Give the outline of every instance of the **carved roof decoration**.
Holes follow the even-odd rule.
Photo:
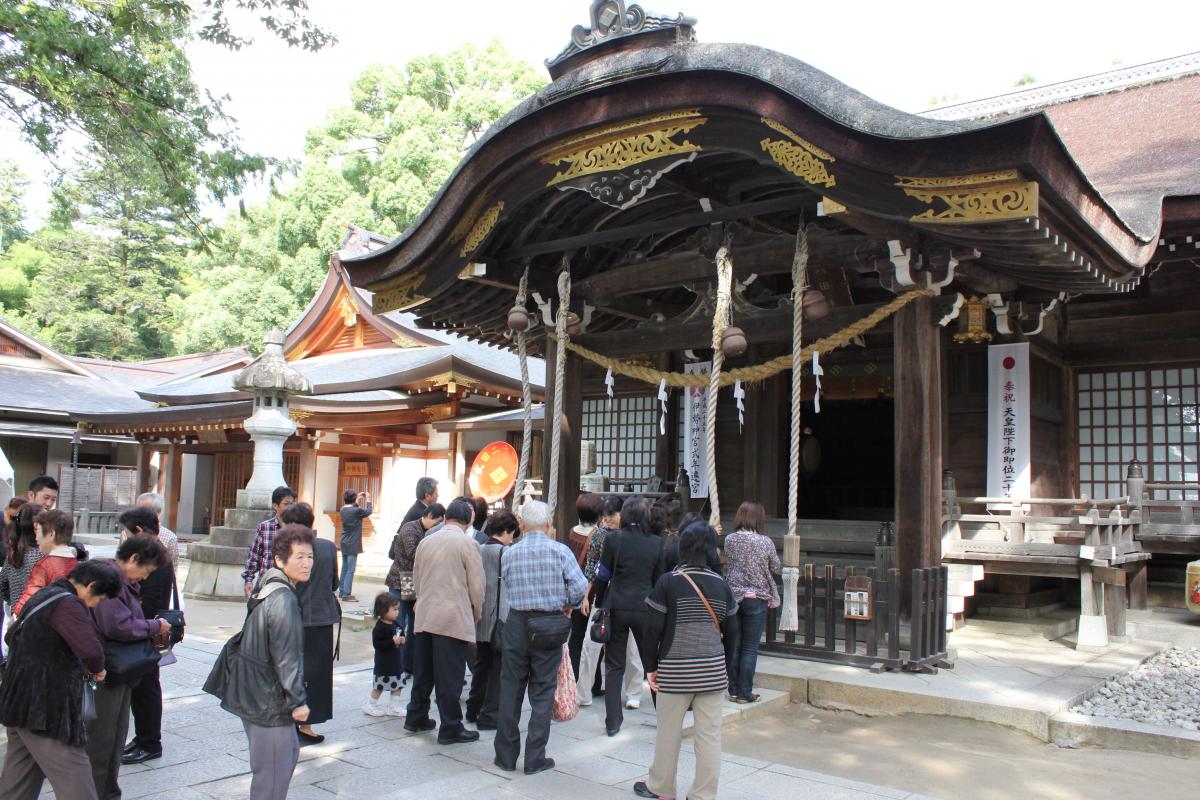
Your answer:
[[[666,33],[677,41],[694,41],[694,27],[696,20],[681,13],[673,17],[657,15],[646,11],[637,3],[627,3],[623,0],[592,0],[590,11],[590,28],[579,24],[572,30],[571,41],[557,56],[545,62],[552,78],[556,78],[584,60],[578,57],[595,48],[629,37]]]

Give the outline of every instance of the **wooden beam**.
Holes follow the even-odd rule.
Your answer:
[[[804,208],[806,198],[801,195],[771,200],[755,202],[660,220],[530,244],[497,254],[496,259],[503,261],[524,259],[539,255],[564,252],[600,244],[609,244],[665,232],[700,227],[723,221],[730,221],[765,214],[798,211]]]
[[[942,472],[941,349],[940,330],[932,319],[933,298],[921,298],[905,306],[893,317],[894,333],[895,507],[896,555],[902,583],[901,600],[906,611],[911,602],[911,570],[931,566],[940,562],[941,489]]]

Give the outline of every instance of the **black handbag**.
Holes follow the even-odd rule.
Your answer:
[[[560,648],[569,640],[571,629],[571,619],[562,613],[554,612],[543,616],[529,617],[526,622],[527,636],[529,647],[534,650],[555,650]]]
[[[106,670],[105,685],[127,685],[135,683],[148,674],[158,665],[161,655],[149,638],[130,642],[124,642],[104,639],[104,647]]]
[[[590,628],[590,637],[593,642],[604,644],[608,644],[610,637],[610,618],[608,609],[601,608],[596,610],[592,624]]]
[[[170,627],[167,637],[166,647],[170,647],[182,641],[184,637],[186,622],[184,614],[180,606],[177,584],[173,577],[172,586],[172,597],[174,607],[160,611],[158,617],[168,622]]]

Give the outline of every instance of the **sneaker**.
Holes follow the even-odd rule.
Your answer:
[[[376,717],[383,717],[387,712],[386,710],[374,701],[368,701],[362,708],[363,713],[369,716]]]
[[[581,707],[589,707],[593,705],[593,700],[590,696],[589,698],[579,700],[578,705]]]
[[[627,699],[625,705],[626,709],[635,710],[640,708],[641,702],[640,697],[631,697]]]
[[[357,603],[358,599],[352,594],[348,594],[340,597],[340,600],[345,601],[343,602]]]
[[[406,714],[406,705],[398,703],[389,703],[385,712],[387,716],[404,717]]]

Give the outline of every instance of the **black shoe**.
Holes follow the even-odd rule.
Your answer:
[[[319,744],[325,741],[325,736],[318,734],[310,734],[297,728],[297,733],[299,741],[301,747],[312,745]]]
[[[123,754],[121,761],[122,764],[126,765],[143,763],[150,760],[161,758],[162,754],[161,748],[157,750],[150,750],[139,746],[130,752]]]
[[[468,712],[464,718],[466,722],[473,724],[478,721],[478,715]]]
[[[487,722],[478,722],[476,725],[477,729],[481,731],[492,731],[497,730],[497,726],[495,723]]]
[[[429,718],[410,723],[407,719],[403,726],[406,731],[417,733],[420,732],[431,731],[437,727],[437,723]]]
[[[553,758],[547,757],[542,760],[542,763],[532,766],[526,764],[523,771],[525,775],[531,775],[554,768],[555,762]]]
[[[123,749],[123,755],[129,754],[139,748],[139,744],[136,738],[130,741]]]
[[[512,772],[516,769],[515,765],[509,765],[505,764],[501,761],[499,756],[496,756],[493,761],[494,765],[504,771],[508,772]]]
[[[606,728],[606,734],[610,737],[614,737],[619,734],[622,726],[618,726],[615,728]]]
[[[442,745],[446,745],[462,743],[471,743],[479,740],[480,736],[478,732],[463,728],[453,733],[445,735],[439,733],[438,738],[438,743]]]
[[[653,798],[657,800],[660,796],[649,789],[647,783],[643,781],[638,781],[633,785],[633,790],[636,795],[646,798]]]

